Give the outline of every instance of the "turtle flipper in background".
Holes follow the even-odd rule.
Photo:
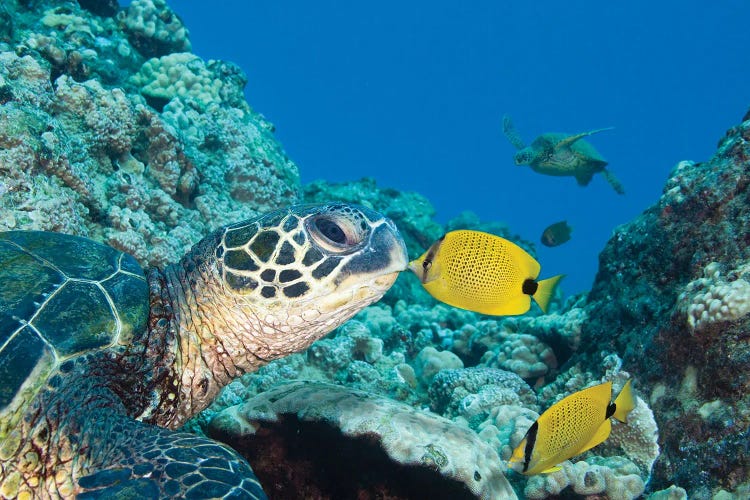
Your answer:
[[[607,181],[618,194],[625,194],[624,187],[617,177],[608,169],[604,168],[601,173]]]
[[[506,137],[509,141],[516,149],[520,150],[526,147],[525,143],[521,138],[516,129],[513,123],[512,118],[508,115],[504,115],[502,120],[503,132]]]

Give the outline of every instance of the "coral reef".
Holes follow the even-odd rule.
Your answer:
[[[275,208],[280,200],[297,201],[300,193],[299,173],[272,135],[273,127],[246,104],[242,91],[247,79],[235,65],[218,61],[205,62],[191,54],[187,30],[163,0],[136,0],[115,16],[110,7],[88,3],[12,2],[8,10],[14,14],[12,36],[0,46],[0,176],[3,195],[0,199],[0,229],[16,228],[53,230],[92,237],[134,255],[142,265],[162,265],[183,255],[197,240],[213,228]]]
[[[367,392],[363,400],[408,413],[395,400],[419,409],[428,408],[485,443],[506,461],[541,411],[567,394],[604,380],[613,380],[617,389],[632,376],[638,403],[627,425],[614,425],[611,437],[600,446],[563,464],[563,471],[529,478],[509,473],[514,488],[530,497],[633,498],[651,493],[650,498],[747,498],[750,490],[750,230],[750,114],[721,140],[716,155],[705,163],[679,162],[671,172],[660,200],[633,221],[617,228],[600,255],[600,267],[591,292],[562,300],[560,293],[545,316],[535,308],[522,317],[490,318],[436,303],[410,273],[405,273],[383,299],[304,352],[279,360],[230,384],[211,408],[188,425],[199,433],[225,408],[266,397],[269,390],[297,379],[334,383]],[[134,255],[145,266],[162,265],[177,258],[212,228],[274,208],[281,202],[345,200],[375,208],[395,220],[414,258],[446,231],[463,228],[485,230],[512,240],[534,255],[536,249],[500,222],[484,222],[466,211],[443,226],[434,220],[435,210],[423,196],[378,186],[372,177],[336,185],[322,180],[301,187],[297,168],[274,137],[272,125],[245,102],[246,76],[240,68],[225,61],[205,61],[191,53],[188,29],[163,0],[135,0],[124,10],[110,0],[68,2],[7,0],[0,9],[0,229],[52,230],[88,236]],[[310,463],[298,464],[302,471],[317,470]],[[486,483],[493,471],[479,472]]]
[[[169,8],[164,0],[133,0],[128,8],[117,15],[121,27],[134,47],[145,56],[152,57],[177,52],[189,51],[191,47],[188,31],[182,23],[179,17]]]
[[[740,125],[728,131],[712,160],[704,163],[680,162],[671,173],[660,200],[634,221],[618,228],[600,256],[600,268],[585,307],[589,316],[582,326],[580,347],[569,363],[593,367],[601,352],[615,352],[621,355],[624,368],[634,374],[643,393],[650,394],[649,403],[659,427],[661,453],[654,465],[650,486],[656,490],[674,484],[686,489],[690,498],[709,498],[721,488],[732,492],[747,480],[750,461],[750,345],[744,273],[750,259],[750,204],[748,200],[750,145],[750,114]]]
[[[428,497],[435,495],[456,498],[468,496],[439,476],[461,483],[476,497],[486,499],[502,498],[515,499],[516,495],[498,467],[499,458],[493,449],[481,441],[475,433],[449,420],[389,399],[335,385],[309,382],[296,382],[275,388],[238,406],[228,408],[214,418],[209,427],[209,434],[241,450],[251,448],[255,457],[259,452],[253,435],[279,434],[274,441],[276,449],[294,446],[289,444],[279,446],[278,442],[294,441],[299,432],[287,433],[283,421],[291,416],[301,422],[324,423],[331,426],[347,439],[363,438],[378,445],[391,460],[406,470],[406,485],[414,483],[420,485],[410,494]],[[367,455],[355,459],[369,465],[366,477],[339,477],[337,487],[339,491],[379,490],[379,486],[367,482],[367,476],[377,476],[380,465]],[[330,464],[322,464],[306,478],[311,481],[303,486],[310,493],[309,489],[325,481],[325,477],[354,459],[344,451],[347,446],[338,446]],[[277,453],[272,464],[257,459],[253,460],[256,472],[262,481],[265,474],[273,475],[266,468],[276,469],[287,467]],[[423,476],[432,470],[440,474],[425,481],[432,484],[430,491],[422,488]],[[275,493],[283,497],[286,490],[280,487]],[[265,484],[279,484],[267,480]]]
[[[709,324],[721,321],[735,321],[750,313],[750,284],[744,277],[750,277],[750,263],[739,270],[733,270],[729,274],[734,281],[729,281],[721,275],[720,266],[717,262],[711,262],[704,268],[702,277],[692,281],[686,285],[685,289],[678,297],[679,309],[685,312],[688,326],[693,330],[699,331]]]
[[[605,494],[609,500],[631,500],[639,497],[645,490],[644,482],[637,473],[637,467],[625,460],[610,460],[602,459],[596,460],[592,458],[590,463],[586,461],[579,461],[574,464],[568,461],[563,462],[561,470],[551,473],[532,476],[529,480],[524,490],[527,499],[541,499],[560,494],[565,488],[569,487],[576,493],[583,496]]]

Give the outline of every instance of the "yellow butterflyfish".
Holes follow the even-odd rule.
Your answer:
[[[629,379],[614,402],[611,404],[612,390],[612,382],[607,382],[573,393],[550,407],[534,422],[521,442],[515,449],[507,466],[527,475],[553,472],[561,469],[559,463],[584,452],[603,442],[609,437],[611,430],[611,416],[626,424],[628,415],[635,405]]]
[[[468,230],[458,230],[447,233],[430,247],[422,256],[410,262],[409,267],[419,278],[424,288],[435,298],[449,305],[489,315],[518,315],[529,311],[532,296],[545,313],[558,281],[564,276],[560,275],[536,282],[541,269],[540,264],[519,246],[501,237],[484,232]]]

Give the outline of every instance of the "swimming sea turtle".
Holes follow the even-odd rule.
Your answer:
[[[526,146],[518,134],[510,117],[506,115],[503,119],[503,131],[508,139],[518,151],[514,157],[515,165],[529,165],[534,172],[555,176],[574,176],[580,186],[587,186],[594,174],[601,172],[618,194],[624,194],[624,189],[621,183],[609,170],[605,168],[608,163],[593,146],[583,138],[612,128],[599,129],[572,135],[561,133],[545,133],[536,138],[530,146]]]
[[[0,233],[0,498],[62,497],[99,498],[265,498],[247,462],[232,450],[206,438],[173,430],[207,406],[227,382],[272,360],[303,349],[366,306],[380,298],[407,264],[406,248],[393,222],[373,210],[340,203],[323,205],[299,205],[219,229],[194,246],[182,260],[161,270],[151,268],[146,277],[132,256],[84,238],[48,232],[14,231]]]

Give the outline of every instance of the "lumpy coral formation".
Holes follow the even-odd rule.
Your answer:
[[[290,394],[307,394],[284,410],[286,430],[302,428],[298,419],[323,401],[330,412],[325,435],[332,438],[345,428],[353,429],[373,407],[410,417],[412,435],[427,436],[436,417],[471,449],[445,452],[433,447],[435,457],[464,452],[463,461],[482,450],[480,480],[463,471],[459,482],[509,481],[517,493],[531,498],[578,497],[599,498],[746,498],[750,487],[750,344],[750,198],[750,114],[721,140],[715,157],[703,163],[680,161],[669,175],[661,199],[633,221],[616,229],[600,255],[600,268],[591,292],[563,300],[559,294],[545,316],[536,307],[522,317],[492,318],[435,303],[413,275],[402,275],[384,298],[305,351],[277,361],[230,384],[213,406],[189,424],[189,429],[203,433],[214,416],[233,406],[266,401],[277,387],[297,387]],[[395,220],[414,258],[449,229],[481,229],[515,241],[533,255],[536,249],[500,222],[483,222],[468,211],[441,225],[430,202],[420,194],[379,187],[372,178],[336,184],[321,180],[301,186],[298,170],[273,135],[274,127],[244,101],[245,73],[226,61],[205,61],[192,53],[188,29],[163,0],[135,0],[121,10],[115,1],[8,1],[0,9],[0,229],[45,229],[89,236],[132,254],[146,267],[174,261],[210,229],[292,202],[344,200],[375,208]],[[506,470],[505,462],[540,413],[563,396],[605,380],[613,380],[617,391],[628,377],[633,379],[638,402],[627,425],[615,425],[607,442],[562,464],[562,471],[529,478]],[[337,401],[352,400],[349,413],[334,412]],[[317,470],[311,463],[296,462],[300,474]],[[240,448],[243,440],[233,433],[229,443]],[[286,386],[300,378],[317,384]]]
[[[720,321],[735,321],[750,313],[750,283],[746,280],[750,275],[750,264],[745,265],[743,269],[730,272],[733,281],[729,281],[721,275],[720,266],[717,262],[711,262],[703,269],[703,276],[688,283],[678,298],[680,309],[684,311],[687,317],[687,323],[691,330],[698,331],[711,324]]]
[[[163,265],[180,257],[210,229],[275,208],[280,200],[297,201],[300,193],[299,173],[272,134],[273,126],[248,106],[242,93],[246,78],[234,64],[203,60],[188,52],[190,45],[187,29],[162,0],[136,0],[116,15],[106,9],[94,15],[75,3],[35,2],[10,2],[8,9],[14,12],[12,36],[0,45],[0,146],[0,176],[2,183],[0,229],[24,228],[61,231],[93,237],[134,255],[143,265]]]

